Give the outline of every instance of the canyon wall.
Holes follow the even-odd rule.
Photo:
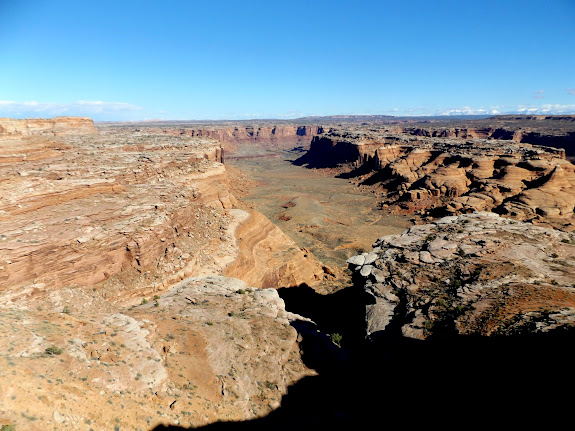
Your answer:
[[[324,276],[322,265],[307,251],[301,249],[262,214],[237,208],[220,143],[208,138],[178,134],[137,132],[99,126],[99,133],[84,133],[85,121],[66,121],[66,134],[48,120],[46,128],[31,124],[0,138],[0,328],[1,369],[10,369],[11,373],[0,373],[0,423],[31,430],[92,428],[148,428],[163,424],[195,427],[222,420],[245,420],[263,416],[277,408],[289,385],[316,373],[305,365],[300,354],[302,336],[293,328],[299,324],[314,326],[309,320],[287,311],[275,288],[315,283]],[[109,405],[122,406],[122,415]]]
[[[109,129],[95,135],[83,135],[83,127],[66,136],[28,136],[19,141],[11,139],[0,142],[0,171],[2,196],[0,200],[0,290],[8,289],[23,295],[31,289],[97,285],[113,296],[137,296],[140,289],[157,292],[186,277],[202,274],[219,274],[240,255],[256,256],[247,275],[238,270],[246,265],[236,265],[233,274],[254,286],[277,287],[313,282],[323,275],[319,262],[303,258],[304,253],[263,216],[253,213],[251,217],[239,210],[233,210],[236,200],[229,190],[229,180],[222,158],[223,153],[219,142],[204,138],[165,134],[125,133]],[[243,222],[257,231],[268,248],[258,247],[256,243],[237,241],[236,232]],[[271,263],[269,249],[276,249],[282,255]]]
[[[297,125],[287,124],[273,125],[268,122],[264,124],[252,124],[248,125],[236,123],[229,123],[223,122],[217,125],[211,123],[203,125],[181,122],[121,124],[117,123],[110,126],[138,133],[143,131],[154,134],[163,134],[214,139],[221,143],[227,152],[232,152],[236,155],[251,155],[254,151],[269,150],[281,150],[290,149],[300,146],[308,148],[313,136],[326,132],[325,127],[318,125]]]
[[[395,127],[394,132],[418,136],[472,139],[495,139],[512,140],[518,143],[532,144],[564,149],[569,158],[575,157],[575,115],[556,115],[552,116],[536,115],[500,115],[486,119],[471,121],[460,121],[458,125],[449,125],[446,120],[435,121],[437,124],[428,124],[412,126]]]
[[[567,230],[575,229],[573,212],[575,207],[575,166],[566,160],[563,149],[521,144],[507,140],[430,137],[374,132],[335,131],[313,139],[309,152],[295,162],[313,168],[331,168],[342,177],[349,178],[360,186],[381,196],[381,207],[394,213],[417,214],[422,216],[456,214],[481,210],[495,211],[518,219],[547,224]]]

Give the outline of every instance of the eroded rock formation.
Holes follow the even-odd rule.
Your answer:
[[[422,339],[432,336],[473,335],[485,336],[548,333],[571,329],[575,322],[574,257],[575,238],[572,234],[504,218],[492,213],[478,212],[472,214],[444,217],[430,224],[414,226],[400,235],[385,236],[376,240],[373,251],[352,257],[348,261],[359,284],[372,300],[366,305],[366,334],[375,339],[394,325],[399,327],[403,336]]]
[[[321,265],[261,214],[234,208],[236,200],[231,192],[219,142],[210,139],[166,134],[133,133],[101,125],[99,134],[84,134],[82,126],[63,135],[53,130],[0,139],[0,328],[0,370],[10,368],[12,373],[0,373],[1,423],[28,429],[73,429],[84,425],[95,429],[148,428],[162,423],[198,426],[223,419],[237,420],[258,417],[277,407],[288,385],[313,372],[304,365],[292,321],[304,319],[287,312],[275,289],[260,290],[249,286],[277,288],[302,283],[312,284],[324,275]],[[228,271],[238,278],[218,277]],[[123,409],[120,415],[110,404]]]
[[[316,168],[332,168],[345,177],[351,178],[361,186],[381,193],[383,207],[398,213],[429,215],[444,215],[487,210],[509,215],[517,219],[548,224],[568,230],[575,229],[574,219],[575,197],[575,166],[564,158],[563,150],[517,143],[503,140],[455,139],[410,136],[376,132],[333,132],[314,138],[308,153],[300,158],[298,162]]]

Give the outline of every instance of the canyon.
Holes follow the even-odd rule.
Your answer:
[[[454,418],[474,414],[484,397],[500,400],[493,387],[505,384],[517,391],[543,389],[551,376],[565,379],[566,345],[574,324],[575,166],[570,162],[575,146],[575,117],[509,116],[460,120],[341,116],[278,121],[94,123],[88,118],[63,117],[33,120],[0,119],[0,424],[21,429],[173,429],[230,427],[300,429],[315,426],[343,429],[373,422],[381,405],[398,414],[434,415],[459,379],[478,379],[461,400],[452,400]],[[528,386],[516,367],[501,373],[496,359],[527,362],[533,368]],[[433,386],[436,399],[421,401],[411,395],[424,393]],[[422,363],[433,372],[421,372]]]

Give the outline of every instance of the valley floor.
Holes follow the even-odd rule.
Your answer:
[[[371,249],[373,240],[384,235],[400,233],[412,224],[407,216],[388,215],[376,208],[377,202],[376,197],[361,191],[347,180],[323,174],[319,171],[304,168],[291,164],[299,155],[287,151],[278,154],[278,157],[256,157],[233,160],[226,162],[248,175],[255,183],[243,199],[244,205],[254,208],[265,215],[295,242],[301,248],[307,249],[336,274],[338,281],[331,286],[330,291],[346,281],[341,272],[347,267],[345,261],[351,256]]]

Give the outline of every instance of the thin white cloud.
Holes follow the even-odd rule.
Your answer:
[[[436,115],[449,116],[474,115],[496,115],[500,114],[500,110],[489,108],[491,109],[478,108],[474,108],[466,106],[461,108],[453,109],[448,109],[440,112]]]
[[[512,114],[535,115],[575,115],[575,104],[545,104],[537,105],[525,104],[514,107],[507,106],[503,107],[475,108],[467,106],[459,108],[455,108],[445,109],[436,113],[435,115],[450,116],[473,115],[489,115]]]
[[[571,115],[575,114],[575,104],[562,105],[560,104],[544,104],[539,106],[523,105],[518,107],[517,112],[521,114],[546,115]]]
[[[570,95],[575,95],[575,88],[570,88],[566,89],[567,93]]]
[[[44,116],[46,117],[67,115],[72,116],[94,116],[119,115],[141,110],[141,107],[127,103],[119,102],[91,101],[80,100],[68,103],[59,103],[32,101],[17,102],[15,101],[0,101],[0,116],[15,116],[19,117],[24,116]]]

